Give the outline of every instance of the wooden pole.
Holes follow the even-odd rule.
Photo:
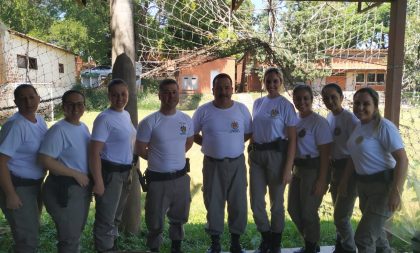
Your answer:
[[[137,127],[138,120],[137,103],[137,98],[135,78],[135,44],[133,18],[133,7],[132,0],[110,0],[111,25],[112,45],[113,78],[120,78],[127,82],[129,86],[129,100],[126,109],[130,114],[133,125]],[[137,173],[132,170],[132,181],[130,189],[128,193],[126,189],[122,190],[128,194],[123,197],[127,197],[127,201],[120,227],[124,232],[133,233],[138,233],[140,226],[140,188]]]
[[[385,97],[385,117],[393,122],[397,126],[399,125],[401,94],[403,69],[404,53],[404,42],[406,18],[407,0],[395,0],[391,2],[390,24],[389,37],[388,57],[387,66],[386,84]]]

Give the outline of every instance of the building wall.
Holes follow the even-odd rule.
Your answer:
[[[212,93],[212,78],[219,73],[227,73],[232,79],[234,85],[236,83],[235,72],[235,60],[232,58],[227,57],[227,58],[218,59],[213,61],[202,64],[192,67],[181,69],[178,74],[176,78],[180,86],[181,92],[188,93]],[[192,77],[197,83],[196,88],[183,88],[183,84],[187,77],[190,81]]]
[[[31,83],[37,90],[42,100],[47,100],[61,97],[64,92],[76,84],[76,72],[75,55],[69,52],[41,42],[13,34],[6,30],[2,35],[2,55],[0,58],[3,62],[0,73],[4,73],[0,77],[0,89],[2,96],[6,93],[6,99],[0,100],[0,108],[14,106],[12,92],[19,84],[26,83]],[[18,68],[18,55],[30,57],[36,59],[37,69],[27,68]],[[64,65],[64,73],[59,73],[59,64]]]
[[[326,82],[326,84],[331,83],[335,83],[339,85],[344,91],[346,87],[346,76],[330,76],[325,78]]]

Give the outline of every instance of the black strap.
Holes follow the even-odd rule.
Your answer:
[[[356,179],[362,182],[368,183],[371,182],[382,182],[389,183],[393,181],[393,177],[394,171],[393,169],[388,169],[383,171],[368,175],[364,175],[356,174]]]
[[[109,172],[124,172],[130,170],[132,166],[131,164],[121,164],[106,160],[102,159],[101,158],[102,167],[103,169],[108,171]]]
[[[41,185],[43,181],[44,178],[43,177],[39,179],[32,179],[24,178],[16,176],[11,173],[10,175],[11,177],[12,182],[15,187],[24,186],[28,186]]]

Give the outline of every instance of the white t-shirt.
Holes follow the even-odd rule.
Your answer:
[[[201,151],[206,155],[217,159],[230,158],[234,158],[243,154],[244,148],[244,134],[248,134],[252,132],[251,125],[252,121],[251,116],[247,108],[244,104],[234,101],[233,105],[229,108],[225,109],[221,109],[214,106],[213,102],[209,102],[199,107],[193,115],[194,133],[198,134],[201,130],[203,139]]]
[[[37,154],[41,143],[47,130],[47,126],[44,120],[40,115],[36,115],[36,123],[29,121],[18,112],[11,116],[3,126],[0,133],[0,153],[1,153],[11,158],[8,162],[8,167],[12,174],[18,177],[29,179],[39,179],[45,176],[45,172],[41,165],[37,161]]]
[[[327,120],[318,114],[314,112],[309,115],[303,118],[298,115],[297,132],[297,146],[296,157],[302,159],[319,157],[319,153],[318,146],[321,145],[331,143],[333,140],[329,127]]]
[[[102,159],[121,164],[131,164],[133,155],[133,148],[136,132],[136,130],[132,124],[129,113],[126,111],[119,112],[111,109],[107,109],[98,115],[94,122],[91,139],[95,141],[104,142],[104,147],[101,154]]]
[[[293,105],[287,99],[282,96],[271,98],[266,96],[255,100],[253,107],[253,118],[252,125],[253,141],[257,143],[265,143],[272,142],[280,138],[283,139],[287,139],[287,133],[286,128],[289,127],[296,126],[297,120],[296,114]]]
[[[344,110],[337,115],[335,115],[331,112],[327,115],[327,119],[333,138],[333,142],[331,155],[332,159],[341,159],[349,157],[349,152],[347,146],[347,142],[350,135],[356,126],[359,121],[354,114],[347,110],[343,109]]]
[[[177,110],[175,114],[171,115],[165,115],[158,111],[148,116],[140,122],[137,133],[137,140],[141,142],[148,143],[148,169],[157,172],[172,172],[183,169],[185,165],[185,146],[187,138],[193,136],[193,126],[191,118],[186,114]]]
[[[70,123],[63,119],[55,124],[48,130],[42,143],[39,152],[40,153],[56,159],[66,166],[77,171],[88,174],[88,147],[90,136],[89,130],[84,123],[80,123],[80,125],[75,125]]]
[[[347,145],[355,167],[357,174],[364,175],[370,175],[388,169],[394,169],[396,162],[391,153],[397,150],[404,148],[404,145],[398,130],[392,122],[384,118],[382,118],[376,130],[373,121],[365,124],[358,124],[348,140]]]

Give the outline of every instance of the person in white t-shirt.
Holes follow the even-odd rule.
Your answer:
[[[121,217],[125,206],[129,182],[130,171],[133,158],[133,149],[136,131],[131,121],[130,115],[124,109],[128,101],[128,86],[122,79],[113,79],[108,85],[108,98],[110,102],[110,107],[98,115],[94,122],[89,149],[89,163],[94,183],[93,188],[93,192],[96,200],[94,229],[93,230],[96,250],[100,252],[109,251],[115,249],[115,240],[118,235],[118,226],[121,221]]]
[[[85,124],[79,121],[85,110],[85,97],[80,91],[74,90],[69,90],[64,93],[62,97],[62,105],[64,114],[64,118],[52,126],[47,132],[39,150],[39,159],[46,169],[50,172],[43,187],[42,193],[47,212],[50,214],[56,226],[57,232],[57,252],[64,253],[80,252],[80,238],[86,222],[91,198],[91,187],[89,187],[88,169],[88,147],[90,136],[89,130]]]
[[[254,253],[278,253],[280,250],[282,235],[284,228],[285,221],[284,198],[284,192],[286,184],[290,183],[292,177],[291,173],[296,150],[296,127],[297,119],[293,104],[279,93],[280,86],[283,84],[283,76],[279,69],[275,68],[268,68],[264,74],[264,82],[268,95],[258,99],[254,102],[253,109],[252,137],[248,148],[249,154],[250,178],[250,199],[254,220],[258,230],[261,234],[262,240],[259,247]],[[267,192],[267,186],[269,191],[270,201],[271,223],[267,214],[265,196]]]
[[[32,253],[37,251],[39,240],[39,219],[42,204],[40,203],[41,185],[45,176],[45,172],[41,165],[37,161],[37,152],[47,130],[47,126],[43,118],[36,113],[40,102],[40,97],[35,89],[32,85],[24,84],[17,87],[14,92],[14,101],[19,111],[8,119],[0,131],[0,206],[10,226],[14,242],[12,251],[18,253]]]
[[[333,138],[333,142],[331,156],[331,180],[330,189],[332,200],[334,207],[334,223],[336,227],[336,243],[334,253],[347,253],[356,252],[356,246],[354,240],[354,234],[350,220],[352,216],[354,206],[357,195],[355,178],[353,175],[348,183],[347,196],[338,195],[337,191],[347,163],[350,158],[349,151],[347,147],[347,142],[350,135],[359,121],[355,115],[341,106],[344,97],[341,87],[334,83],[329,83],[322,88],[322,98],[325,105],[330,111],[327,118]]]
[[[312,111],[313,94],[310,86],[306,85],[299,85],[294,88],[293,93],[293,102],[298,111],[297,136],[298,134],[296,156],[294,163],[293,176],[292,181],[289,187],[288,206],[288,211],[299,232],[305,241],[305,246],[295,253],[316,253],[320,237],[320,221],[318,212],[323,196],[326,192],[327,188],[327,176],[329,164],[330,151],[330,147],[333,140],[329,128],[327,120],[318,114]]]
[[[398,130],[394,124],[390,121],[381,117],[378,106],[379,102],[379,96],[376,91],[368,87],[359,89],[354,95],[353,100],[353,112],[360,121],[351,135],[347,143],[348,149],[350,152],[352,162],[346,167],[346,171],[339,188],[339,194],[346,195],[348,180],[354,169],[356,173],[357,186],[359,197],[359,206],[362,212],[362,216],[355,233],[355,240],[358,253],[383,252],[391,252],[384,228],[385,221],[400,207],[401,201],[401,196],[407,173],[408,161],[403,142]]]
[[[158,252],[162,242],[162,234],[164,227],[164,218],[167,214],[169,221],[169,237],[172,242],[171,249],[171,253],[181,253],[181,243],[184,238],[184,231],[183,226],[188,220],[191,200],[190,187],[190,178],[187,173],[189,164],[186,160],[186,152],[192,147],[194,137],[192,120],[188,115],[176,109],[179,99],[179,87],[176,81],[172,79],[163,79],[159,85],[159,98],[161,102],[160,110],[148,116],[140,122],[137,133],[137,138],[135,146],[135,153],[148,161],[148,168],[145,173],[148,187],[146,195],[145,213],[146,225],[149,232],[147,238],[147,246],[154,252]]]
[[[213,90],[214,100],[199,107],[193,115],[194,135],[194,141],[202,146],[201,150],[204,154],[203,167],[203,193],[204,201],[207,211],[207,219],[206,232],[211,236],[212,244],[206,253],[217,253],[221,252],[220,236],[223,232],[224,224],[224,210],[227,202],[229,231],[231,235],[230,252],[235,253],[245,252],[240,245],[240,235],[245,231],[247,220],[247,196],[246,191],[247,185],[245,160],[243,153],[246,141],[250,138],[252,132],[251,125],[252,121],[250,113],[244,104],[231,100],[233,90],[232,81],[229,75],[222,73],[216,76],[213,81]]]

